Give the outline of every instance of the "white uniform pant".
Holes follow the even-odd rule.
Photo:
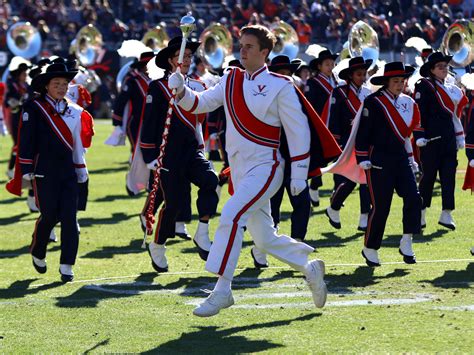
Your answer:
[[[270,212],[270,199],[277,191],[283,182],[283,164],[276,151],[274,151],[273,158],[255,163],[249,166],[249,162],[239,160],[238,154],[230,158],[231,173],[234,186],[234,194],[225,204],[222,211],[218,228],[206,264],[206,270],[232,280],[241,250],[244,232],[246,226],[257,248],[286,263],[297,270],[303,272],[308,260],[308,256],[314,249],[306,244],[298,242],[286,235],[277,235]]]

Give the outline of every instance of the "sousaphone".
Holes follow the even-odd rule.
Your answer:
[[[102,36],[99,30],[93,25],[89,24],[81,28],[78,32],[75,38],[71,43],[70,50],[68,51],[72,54],[75,54],[80,64],[87,67],[95,63],[99,50],[102,48],[103,44]]]
[[[468,20],[458,20],[452,24],[444,34],[440,48],[440,51],[444,54],[453,56],[451,63],[452,66],[456,68],[463,68],[471,64],[474,59],[474,54],[472,50],[474,43],[474,23]]]
[[[377,32],[369,25],[362,21],[358,21],[351,29],[349,33],[348,40],[348,50],[351,57],[362,56],[366,60],[370,59],[373,61],[372,66],[373,67],[377,61],[379,57],[379,44]]]
[[[272,52],[270,54],[270,59],[278,55],[286,55],[292,60],[296,58],[298,54],[299,50],[299,44],[298,35],[295,29],[290,25],[284,21],[280,21],[280,22],[270,28],[277,40]]]
[[[203,60],[207,64],[214,69],[217,70],[221,69],[226,60],[226,58],[232,54],[233,44],[232,36],[229,30],[220,23],[212,24],[204,29],[199,39],[201,43],[201,45],[198,50],[198,54]]]

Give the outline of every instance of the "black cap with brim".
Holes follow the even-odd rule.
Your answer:
[[[388,79],[396,77],[408,78],[414,73],[415,69],[413,66],[405,65],[401,62],[386,63],[384,70],[384,74],[379,76],[375,76],[370,79],[370,83],[377,86],[382,86],[387,83]]]
[[[130,65],[131,68],[139,69],[145,67],[148,63],[150,60],[154,58],[155,54],[153,51],[148,51],[150,52],[145,52],[141,54],[140,59],[139,59]]]
[[[361,69],[368,70],[369,68],[372,64],[373,60],[371,59],[364,60],[362,57],[356,57],[349,60],[349,67],[342,70],[338,73],[339,78],[346,81],[350,79],[350,74],[355,71]]]
[[[440,52],[433,52],[428,56],[427,60],[420,68],[420,75],[423,77],[427,77],[431,76],[431,70],[436,64],[442,62],[446,62],[448,65],[451,60],[453,56],[447,55],[445,55]]]
[[[240,60],[236,59],[234,59],[230,61],[229,62],[227,67],[236,67],[241,69],[245,69],[244,68],[241,63]]]
[[[299,63],[291,63],[291,62],[288,56],[284,55],[279,55],[274,57],[271,61],[271,63],[268,68],[271,72],[277,72],[277,71],[286,69],[290,71],[292,74],[298,69],[299,65]]]
[[[313,70],[318,70],[317,66],[327,59],[330,59],[335,61],[338,57],[340,53],[336,53],[334,54],[329,50],[324,50],[319,53],[319,54],[317,58],[313,59],[309,62],[309,67]]]
[[[65,78],[68,82],[72,81],[79,71],[76,70],[72,71],[68,71],[67,66],[63,63],[53,63],[47,67],[45,72],[38,75],[32,80],[31,86],[33,90],[37,92],[41,92],[45,90],[46,85],[54,78]]]
[[[164,48],[159,51],[155,58],[155,62],[158,67],[166,70],[170,70],[170,65],[167,60],[174,55],[174,53],[180,49],[182,40],[182,36],[177,36],[179,37],[175,37],[169,41],[168,46]],[[186,49],[190,49],[193,55],[201,44],[200,42],[186,41]]]

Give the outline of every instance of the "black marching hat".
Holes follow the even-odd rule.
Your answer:
[[[298,68],[299,67],[299,63],[291,63],[289,57],[285,55],[279,55],[275,57],[271,60],[271,64],[268,68],[268,69],[273,72],[277,72],[278,70],[287,69],[293,74]]]
[[[48,84],[51,79],[59,77],[60,78],[65,78],[68,82],[72,81],[78,72],[77,70],[68,70],[68,69],[65,63],[52,63],[46,67],[46,70],[42,73],[36,76],[33,80],[31,84],[32,89],[38,92],[44,91],[45,86]]]
[[[168,46],[164,48],[159,51],[155,58],[155,62],[157,66],[163,69],[167,70],[171,69],[168,60],[174,53],[180,49],[181,44],[182,40],[182,36],[177,36],[172,39],[168,42]],[[186,48],[192,50],[190,51],[194,54],[201,43],[197,42],[189,41],[189,39],[186,43]]]
[[[152,51],[146,51],[148,52],[144,52],[141,54],[139,59],[130,65],[131,68],[135,68],[137,69],[142,68],[147,65],[147,64],[155,55],[156,54]]]
[[[236,67],[241,69],[245,69],[244,68],[241,63],[239,59],[234,59],[230,61],[229,62],[227,67]]]
[[[364,69],[367,70],[371,65],[373,61],[374,60],[370,59],[364,60],[364,58],[360,56],[359,57],[355,57],[350,59],[349,62],[349,66],[339,72],[339,78],[343,80],[349,80],[349,78],[350,74],[356,70],[360,69]]]
[[[51,62],[49,58],[42,58],[36,63],[36,67],[35,65],[32,69],[31,68],[28,74],[31,79],[33,79],[38,75],[41,73],[42,69],[45,65],[51,64]]]
[[[314,70],[318,70],[317,66],[327,59],[335,60],[339,57],[339,53],[335,53],[334,55],[331,51],[326,49],[320,52],[317,58],[313,59],[309,62],[309,65],[310,69]]]
[[[385,85],[388,80],[393,77],[400,77],[407,78],[412,75],[415,70],[415,68],[409,65],[405,65],[401,62],[397,61],[398,62],[392,62],[385,64],[384,71],[383,75],[378,76],[374,76],[370,79],[370,83],[378,86]]]
[[[428,56],[427,60],[420,68],[420,75],[424,77],[429,77],[431,74],[431,70],[436,64],[442,62],[446,62],[448,65],[451,60],[453,56],[447,55],[442,54],[444,53],[438,52],[433,52]]]

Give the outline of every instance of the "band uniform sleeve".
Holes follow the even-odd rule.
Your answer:
[[[33,164],[37,145],[36,141],[37,139],[36,135],[37,131],[37,116],[38,112],[29,105],[25,106],[20,118],[19,131],[20,137],[18,151],[19,157],[18,161],[21,166],[22,175],[32,173],[34,168]]]
[[[467,158],[470,160],[474,159],[474,110],[469,110],[466,119],[467,119],[466,132],[465,142],[466,142],[465,146]]]
[[[355,151],[357,163],[367,160],[369,160],[369,151],[370,141],[371,127],[370,106],[366,98],[363,105],[362,113],[356,137],[355,147]]]
[[[220,83],[211,88],[204,91],[198,93],[192,90],[185,86],[184,95],[177,104],[185,110],[195,114],[199,114],[204,113],[211,112],[222,106],[224,102],[225,92],[225,87],[224,83],[226,76],[224,76]]]
[[[134,80],[128,79],[124,84],[120,92],[117,97],[113,107],[113,115],[112,113],[113,126],[121,126],[122,124],[125,108],[127,104],[131,98],[131,94],[133,90],[133,84]]]
[[[291,159],[291,179],[307,179],[310,159],[310,146],[311,136],[308,122],[308,118],[304,113],[296,92],[294,87],[290,82],[282,88],[277,97],[278,103],[278,111],[287,140]]]
[[[415,141],[416,140],[421,138],[425,138],[425,134],[426,120],[430,117],[432,113],[430,108],[433,104],[434,97],[429,97],[431,96],[424,86],[423,82],[419,82],[415,85],[415,89],[414,98],[417,104],[420,112],[420,120],[419,124],[415,127],[413,133]]]
[[[328,127],[330,131],[340,146],[342,145],[341,139],[342,135],[341,128],[340,130],[342,124],[341,120],[342,120],[341,114],[340,105],[343,104],[340,99],[340,95],[337,94],[337,88],[332,93],[332,94],[328,99],[333,101],[329,103],[330,105],[330,113],[329,118]]]
[[[167,113],[168,105],[168,101],[159,87],[159,83],[155,81],[150,84],[146,97],[145,112],[144,111],[142,126],[140,134],[140,147],[144,161],[147,164],[157,159],[162,138],[162,134]]]

